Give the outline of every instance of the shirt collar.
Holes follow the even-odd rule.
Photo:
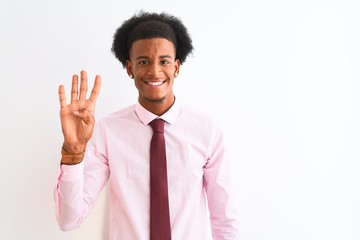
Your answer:
[[[175,99],[174,103],[167,112],[160,116],[158,116],[150,112],[143,107],[138,101],[136,105],[135,104],[135,109],[136,113],[141,121],[142,121],[144,125],[147,125],[152,121],[157,118],[160,118],[164,120],[168,123],[170,124],[174,124],[179,114],[180,110],[180,103]]]

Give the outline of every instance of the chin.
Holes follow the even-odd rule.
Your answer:
[[[148,101],[152,103],[156,103],[160,104],[164,102],[165,98],[166,97],[163,97],[159,98],[146,98],[147,100]]]

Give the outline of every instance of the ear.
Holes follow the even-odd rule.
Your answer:
[[[179,59],[176,59],[174,65],[175,66],[174,77],[177,77],[179,74],[180,70],[180,66],[181,64]]]
[[[134,75],[132,71],[132,67],[131,62],[130,60],[126,60],[126,67],[127,73],[131,79],[132,77],[133,79]]]

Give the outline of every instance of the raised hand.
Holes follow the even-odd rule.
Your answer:
[[[60,85],[58,90],[60,105],[60,116],[64,140],[63,147],[66,152],[73,153],[80,153],[85,151],[86,145],[92,135],[95,123],[94,112],[97,98],[99,94],[101,86],[101,77],[97,74],[94,85],[89,98],[86,99],[88,88],[87,71],[81,71],[81,76],[80,89],[79,86],[79,82],[78,75],[73,75],[72,79],[71,98],[70,104],[67,104],[64,86]]]

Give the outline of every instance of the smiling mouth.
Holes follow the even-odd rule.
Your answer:
[[[162,81],[146,81],[145,83],[152,86],[159,86],[166,82],[166,80]]]

